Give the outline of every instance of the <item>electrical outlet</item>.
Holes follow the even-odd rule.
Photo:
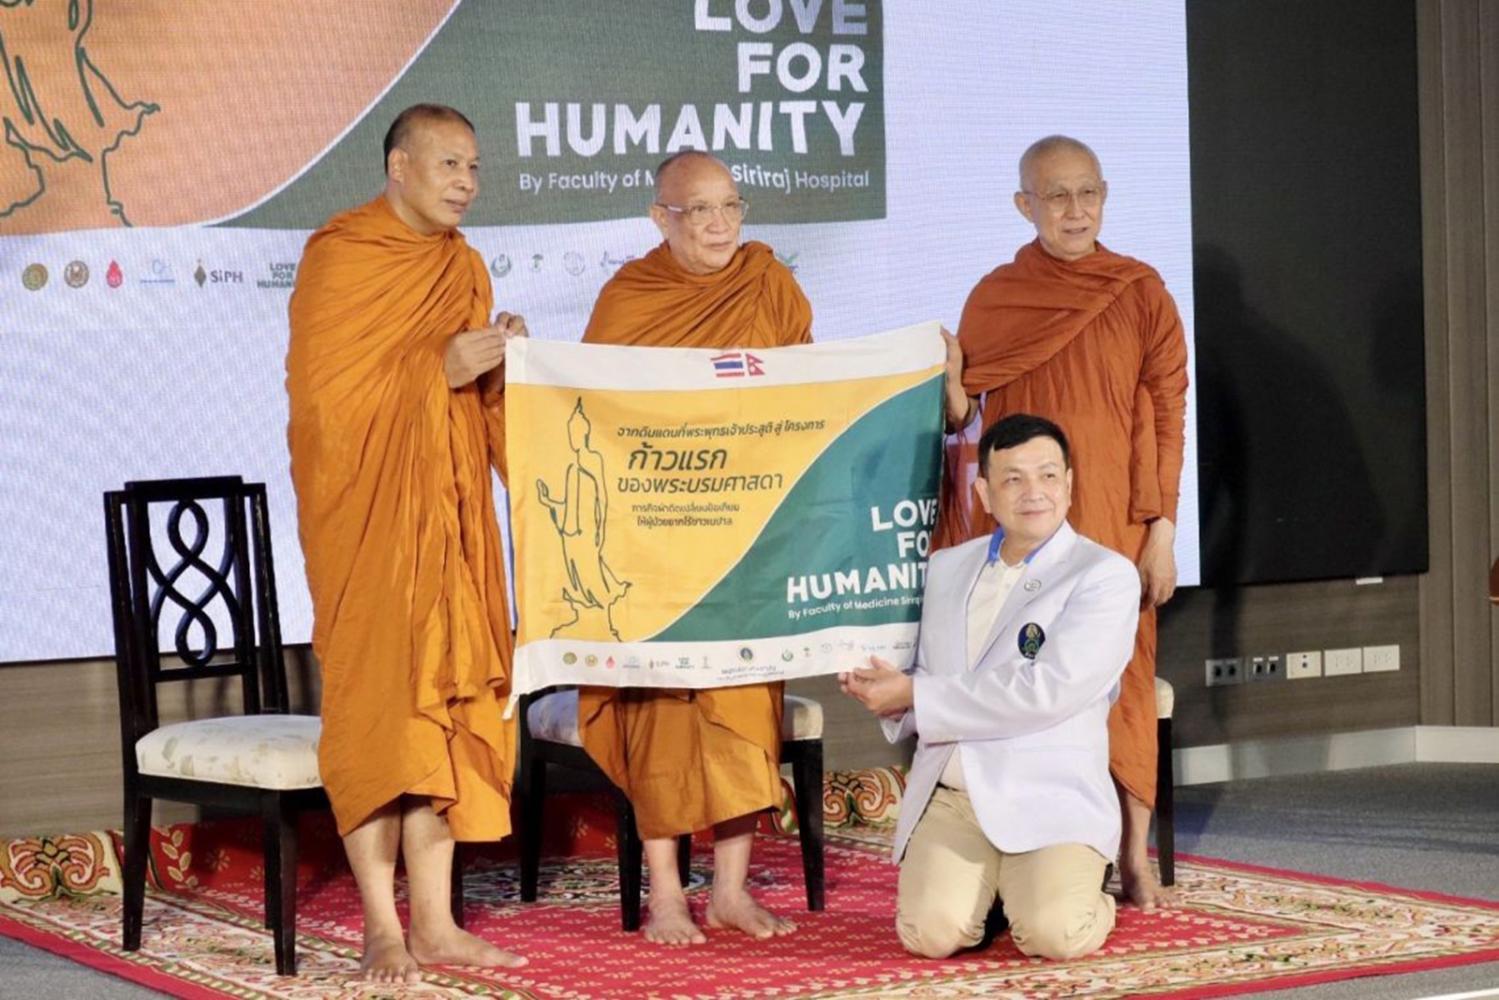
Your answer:
[[[1256,656],[1252,658],[1245,679],[1252,682],[1277,681],[1284,677],[1284,667],[1282,657],[1276,653],[1264,656]]]
[[[1207,686],[1235,685],[1244,682],[1242,658],[1236,657],[1227,658],[1209,659],[1205,661]]]
[[[1363,667],[1363,652],[1361,648],[1352,648],[1325,650],[1324,655],[1324,676],[1333,676],[1362,673]]]
[[[1322,676],[1322,653],[1318,651],[1294,652],[1285,655],[1285,674],[1288,679],[1302,679]]]
[[[1399,671],[1400,667],[1400,647],[1396,645],[1362,647],[1363,673],[1374,672]]]

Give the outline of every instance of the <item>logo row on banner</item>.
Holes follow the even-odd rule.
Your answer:
[[[52,286],[80,289],[93,285],[116,289],[129,285],[169,288],[179,285],[205,287],[238,285],[266,289],[292,289],[298,264],[294,261],[267,262],[257,271],[236,267],[215,266],[200,259],[194,261],[191,267],[182,268],[166,258],[149,258],[127,268],[117,259],[90,262],[82,259],[73,259],[60,266],[34,261],[24,266],[20,274],[21,285],[28,291],[39,292]]]
[[[268,261],[255,268],[224,266],[198,258],[188,265],[164,258],[148,258],[125,267],[119,260],[97,261],[74,259],[61,264],[32,261],[20,271],[20,283],[27,291],[38,292],[53,286],[80,289],[96,284],[115,289],[128,285],[168,288],[182,286],[205,288],[238,286],[288,291],[294,287],[297,265],[295,261]],[[495,279],[547,274],[565,274],[579,279],[591,273],[610,275],[638,255],[605,250],[599,254],[573,250],[559,254],[537,252],[497,253],[487,259],[489,271]],[[782,263],[795,273],[798,253],[777,254]]]

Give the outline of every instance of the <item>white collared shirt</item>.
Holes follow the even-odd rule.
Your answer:
[[[1023,575],[1027,564],[1023,561],[1013,566],[1007,564],[1000,558],[983,566],[970,593],[967,606],[967,638],[966,651],[969,671],[973,669],[985,647],[985,643],[1010,592]],[[950,756],[939,779],[941,784],[954,789],[965,789],[961,760],[961,743]]]

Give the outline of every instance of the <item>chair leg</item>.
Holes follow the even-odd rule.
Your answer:
[[[641,918],[641,896],[643,845],[637,830],[633,809],[623,793],[617,795],[617,834],[622,926],[623,931],[631,932],[639,930]]]
[[[141,942],[145,881],[149,850],[150,825],[152,814],[152,799],[137,795],[132,789],[125,793],[123,889],[123,948],[127,951],[138,950]]]
[[[455,843],[454,847],[450,880],[450,906],[454,922],[461,929],[464,925],[464,905],[463,866],[464,848],[463,843]]]
[[[277,975],[290,976],[296,975],[295,934],[296,870],[298,853],[297,814],[279,795],[271,794],[265,799],[264,820],[269,833],[265,845],[268,894],[266,904],[272,934]]]
[[[690,881],[690,870],[692,839],[692,834],[684,834],[678,837],[677,850],[677,861],[679,881],[685,889]]]
[[[822,911],[825,904],[824,837],[823,824],[823,748],[821,740],[814,740],[800,746],[792,763],[794,788],[808,909],[810,911]]]
[[[529,760],[523,763],[522,777],[519,783],[521,790],[520,895],[523,902],[533,902],[537,900],[544,814],[543,807],[546,794],[547,765],[545,761]]]
[[[274,912],[270,902],[276,895],[276,880],[279,876],[268,862],[263,864],[263,898],[265,902],[263,917],[263,925],[267,930],[274,927]],[[278,824],[272,820],[264,820],[262,824],[264,853],[268,861],[270,845],[279,835]]]
[[[1160,876],[1163,887],[1175,885],[1174,858],[1174,769],[1172,755],[1172,725],[1169,717],[1158,720],[1158,764],[1155,831]]]

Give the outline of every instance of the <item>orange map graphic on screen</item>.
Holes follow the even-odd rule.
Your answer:
[[[0,235],[128,226],[168,226],[212,221],[242,211],[278,189],[323,153],[398,76],[452,9],[456,0],[395,0],[379,4],[339,0],[285,2],[139,0],[96,4],[91,0],[0,0]]]

